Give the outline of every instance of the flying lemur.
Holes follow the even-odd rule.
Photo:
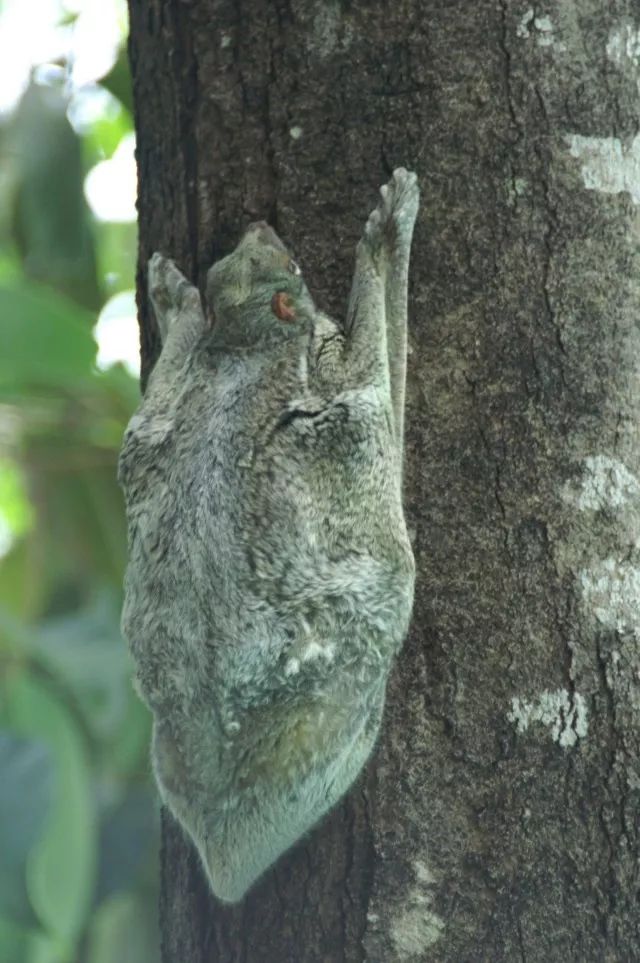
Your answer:
[[[403,421],[405,389],[408,264],[419,195],[415,174],[396,169],[357,246],[355,271],[345,324],[340,326],[316,308],[297,265],[273,230],[263,222],[251,224],[233,252],[210,268],[206,299],[216,323],[208,325],[198,292],[169,260],[156,252],[149,262],[149,292],[164,345],[143,399],[125,434],[118,472],[128,507],[129,554],[122,625],[134,657],[138,689],[153,714],[153,766],[162,799],[197,846],[214,894],[226,902],[239,901],[255,880],[325,814],[351,786],[371,753],[380,724],[388,673],[408,629],[414,589],[414,562],[402,508]]]

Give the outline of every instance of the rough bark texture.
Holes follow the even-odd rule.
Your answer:
[[[345,803],[266,876],[239,908],[221,908],[209,895],[193,851],[167,816],[164,823],[162,920],[165,963],[354,961],[523,962],[640,960],[639,872],[640,486],[638,479],[638,238],[640,27],[638,4],[621,0],[568,0],[533,9],[513,0],[130,0],[140,179],[140,304],[145,372],[159,345],[144,291],[144,265],[155,248],[169,254],[201,285],[210,262],[234,244],[247,221],[266,217],[296,252],[319,304],[338,316],[345,308],[355,242],[378,187],[398,164],[417,170],[424,197],[413,254],[406,489],[420,572],[412,631],[389,687],[386,721],[376,758]]]

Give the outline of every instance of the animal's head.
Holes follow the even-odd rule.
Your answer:
[[[207,298],[215,319],[214,336],[229,344],[248,347],[259,344],[276,343],[296,337],[310,328],[314,312],[314,306],[297,264],[275,232],[266,222],[260,221],[250,225],[233,252],[215,264],[209,271],[207,282]]]

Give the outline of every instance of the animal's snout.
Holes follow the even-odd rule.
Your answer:
[[[270,245],[282,251],[286,251],[286,247],[272,228],[268,225],[266,221],[258,221],[250,224],[246,231],[246,235],[254,235],[259,242]]]

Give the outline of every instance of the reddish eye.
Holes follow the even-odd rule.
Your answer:
[[[281,321],[289,323],[295,320],[296,315],[295,310],[295,305],[290,295],[285,291],[275,292],[272,298],[271,305],[273,312]]]

